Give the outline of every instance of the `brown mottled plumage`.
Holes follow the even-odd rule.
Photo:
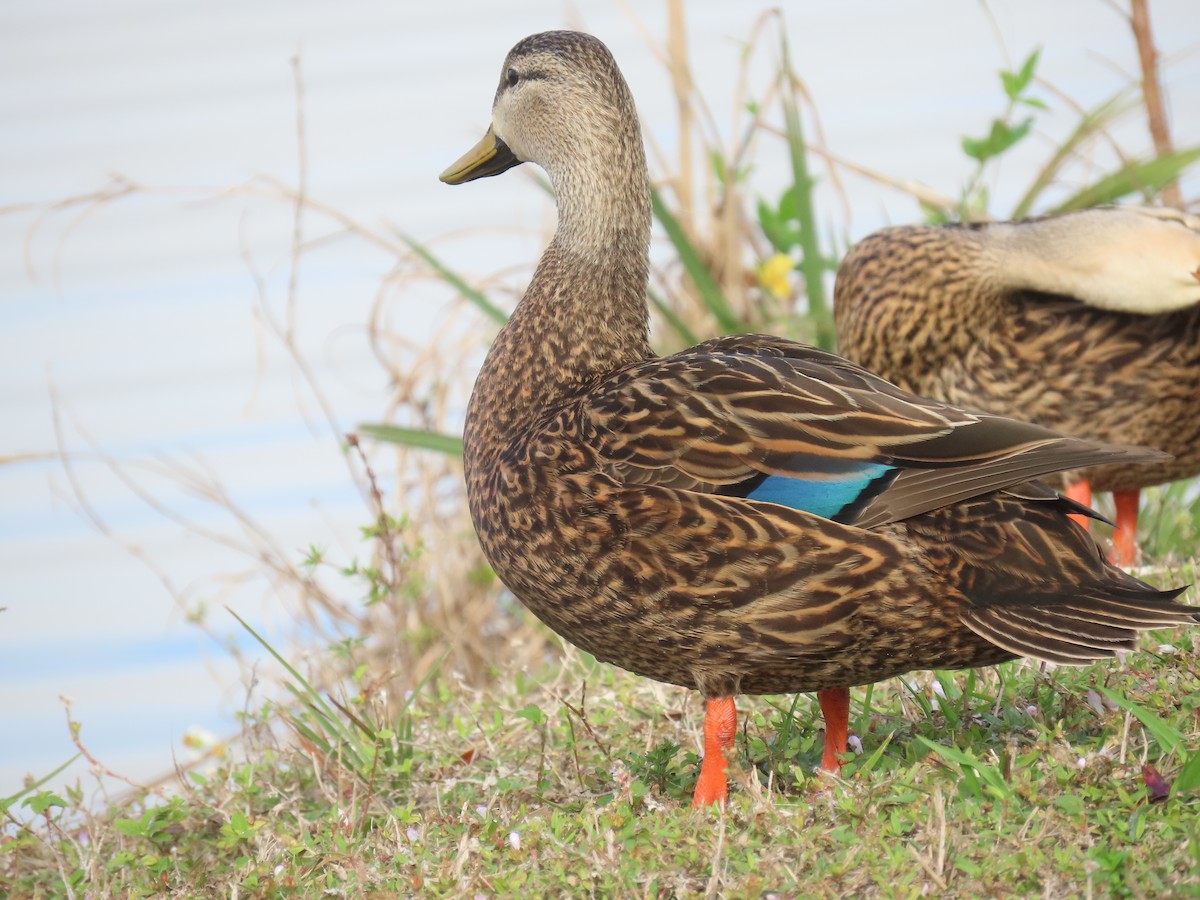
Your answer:
[[[839,351],[908,390],[966,408],[1029,420],[1066,434],[1106,442],[1154,447],[1174,457],[1149,464],[1111,465],[1070,473],[1066,481],[1087,480],[1095,490],[1125,492],[1200,474],[1200,218],[1167,210],[1104,208],[1014,223],[895,227],[876,232],[854,246],[839,270],[834,299]]]
[[[650,220],[648,180],[633,99],[606,47],[589,35],[553,31],[524,39],[507,55],[486,138],[441,176],[456,184],[532,160],[549,172],[559,202],[559,225],[521,302],[487,354],[468,407],[464,438],[468,503],[486,555],[505,584],[552,629],[598,658],[646,676],[698,689],[709,699],[709,728],[717,704],[732,717],[732,694],[815,690],[831,694],[914,669],[985,665],[1024,655],[1064,662],[1092,661],[1133,645],[1136,630],[1193,621],[1194,611],[1105,563],[1091,539],[1064,514],[1079,508],[1029,479],[1064,468],[1159,457],[1151,451],[1083,442],[1013,420],[977,415],[910,395],[835,355],[762,334],[720,338],[661,359],[648,346],[645,296]],[[725,720],[707,754],[696,803],[724,800],[723,750],[732,745],[732,729]]]

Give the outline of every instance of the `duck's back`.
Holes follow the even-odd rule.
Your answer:
[[[1200,474],[1200,307],[1153,315],[1102,310],[1067,297],[1028,290],[993,290],[979,280],[982,226],[886,228],[854,246],[839,269],[835,301],[839,349],[843,354],[906,389],[965,408],[1028,420],[1064,433],[1104,442],[1155,447],[1174,456],[1171,461],[1137,466],[1111,466],[1083,472],[1097,490],[1127,490]]]

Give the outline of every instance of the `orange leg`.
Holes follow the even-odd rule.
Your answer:
[[[1092,492],[1090,484],[1087,480],[1082,480],[1069,485],[1064,492],[1065,496],[1085,506],[1091,507],[1092,502]],[[1090,529],[1090,519],[1080,515],[1070,515],[1072,519],[1086,530]]]
[[[850,694],[848,688],[838,688],[816,692],[825,722],[826,734],[821,769],[836,774],[840,771],[842,763],[839,756],[847,752],[848,726]]]
[[[737,726],[737,714],[733,696],[707,700],[704,731],[705,741],[705,752],[693,799],[693,807],[727,803],[726,752],[733,749]]]
[[[1126,568],[1132,567],[1136,561],[1138,553],[1137,540],[1137,527],[1139,490],[1113,492],[1116,509],[1116,528],[1113,538],[1113,561],[1116,565]]]

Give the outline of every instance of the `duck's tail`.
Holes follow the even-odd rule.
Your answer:
[[[1063,602],[972,606],[962,612],[962,621],[972,630],[992,643],[1021,656],[1067,665],[1079,665],[1114,656],[1117,651],[1134,649],[1139,631],[1200,623],[1200,609],[1173,602],[1187,587],[1162,592],[1127,575],[1130,584],[1105,585],[1103,590],[1088,589]]]

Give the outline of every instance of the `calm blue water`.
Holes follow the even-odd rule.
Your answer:
[[[328,425],[278,342],[263,333],[258,277],[274,316],[285,309],[291,208],[269,198],[219,193],[262,172],[291,183],[297,172],[291,56],[300,50],[305,80],[310,194],[386,234],[391,223],[422,241],[471,228],[475,236],[436,245],[452,265],[479,274],[534,260],[550,213],[544,195],[516,176],[451,191],[435,179],[483,128],[502,55],[517,38],[541,29],[582,24],[608,41],[632,83],[648,133],[669,154],[674,145],[671,87],[632,20],[609,0],[456,4],[220,2],[194,6],[117,0],[104,4],[10,0],[0,7],[0,316],[0,457],[55,455],[54,401],[76,482],[111,537],[89,522],[59,460],[41,457],[0,466],[0,671],[0,797],[15,791],[24,772],[45,773],[73,753],[57,697],[68,694],[90,750],[111,768],[146,780],[169,768],[187,726],[231,734],[245,691],[221,641],[232,640],[256,654],[220,607],[228,603],[275,635],[288,634],[286,604],[262,578],[232,579],[253,566],[243,556],[164,519],[114,476],[104,458],[203,467],[289,553],[320,543],[352,556],[365,513],[335,438],[359,421],[378,419],[391,397],[385,374],[374,357],[364,327],[396,258],[312,215],[305,236],[323,238],[302,260],[297,339],[338,419]],[[980,6],[943,0],[917,6],[860,1],[792,6],[788,22],[792,52],[820,111],[829,148],[864,165],[953,194],[971,170],[956,147],[959,134],[981,134],[1002,105],[995,70],[1010,64]],[[1016,59],[1043,45],[1043,75],[1087,107],[1111,95],[1135,67],[1132,43],[1120,19],[1101,2],[991,3],[1007,50]],[[688,3],[695,76],[719,123],[731,118],[739,45],[765,4]],[[1199,143],[1200,25],[1193,0],[1166,0],[1153,5],[1180,145]],[[912,200],[847,173],[851,221],[828,189],[821,199],[831,229],[857,237],[885,222],[915,218]],[[392,320],[419,347],[448,322],[447,295],[431,283],[409,280],[383,294]],[[138,465],[146,490],[218,537],[241,534],[227,513]],[[1040,133],[1007,163],[993,192],[1004,209],[1048,152]],[[115,172],[152,189],[119,202],[52,213],[45,205],[107,185]],[[782,148],[763,146],[755,186],[777,194],[787,165]],[[166,583],[192,604],[207,603],[216,640],[188,623]],[[1119,132],[1130,150],[1145,150],[1142,124],[1132,117]],[[663,10],[647,6],[648,32],[662,35]],[[1051,138],[1070,130],[1066,116],[1047,124]]]

